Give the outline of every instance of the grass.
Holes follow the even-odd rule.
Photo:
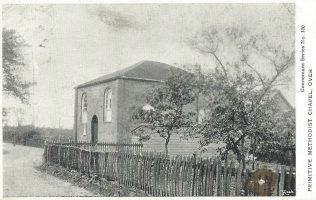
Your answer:
[[[37,169],[71,183],[75,185],[90,191],[97,196],[115,197],[134,196],[149,196],[145,192],[131,188],[121,185],[116,181],[109,181],[103,178],[99,178],[94,176],[88,176],[84,174],[81,174],[75,170],[67,169],[59,165],[49,165],[45,163]]]

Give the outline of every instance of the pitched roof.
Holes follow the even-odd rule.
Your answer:
[[[277,90],[272,91],[273,98],[277,101],[281,109],[285,110],[289,110],[294,111],[295,109],[295,105],[291,105],[288,100],[283,94],[280,90],[276,89]]]
[[[142,61],[123,69],[100,77],[79,85],[75,88],[80,88],[89,86],[122,78],[129,79],[134,79],[152,81],[161,81],[166,80],[172,70],[175,71],[184,71],[181,69],[164,63],[152,61]]]

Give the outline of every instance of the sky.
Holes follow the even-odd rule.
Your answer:
[[[126,67],[143,60],[149,60],[158,61],[173,65],[200,64],[203,70],[214,67],[215,63],[210,56],[201,54],[188,45],[188,40],[198,32],[210,26],[223,27],[236,26],[244,28],[256,33],[265,32],[273,43],[281,44],[290,49],[294,39],[294,16],[290,5],[274,4],[160,4],[115,5],[105,4],[101,5],[85,4],[49,5],[3,5],[3,28],[14,29],[23,36],[29,46],[23,50],[27,68],[24,73],[24,79],[38,83],[31,90],[30,105],[23,105],[16,100],[4,95],[3,100],[3,107],[10,108],[13,114],[9,115],[8,125],[16,125],[19,119],[24,124],[31,124],[42,127],[52,127],[73,128],[74,102],[74,87],[90,80]],[[294,77],[286,87],[279,88],[291,104],[295,105]],[[261,67],[259,70],[270,72],[268,68]],[[294,68],[290,73],[294,75]],[[22,114],[16,115],[17,112]]]

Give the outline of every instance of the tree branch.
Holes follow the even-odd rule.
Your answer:
[[[211,56],[212,54],[216,60],[220,65],[224,73],[226,78],[228,77],[227,72],[224,65],[223,65],[221,61],[215,53],[216,52],[210,52]]]
[[[275,65],[276,68],[281,68],[278,70],[276,70],[277,72],[273,77],[270,82],[266,85],[266,87],[263,92],[259,97],[260,98],[258,98],[256,103],[258,104],[262,99],[266,93],[270,90],[273,84],[276,80],[282,73],[283,72],[287,69],[288,69],[289,64],[292,60],[294,57],[294,53],[293,51],[289,59],[281,66]]]
[[[260,80],[263,86],[267,85],[266,84],[263,79],[260,73],[251,65],[249,63],[245,57],[242,61],[245,62],[243,63],[247,65],[245,66],[247,66],[253,70],[256,74]]]

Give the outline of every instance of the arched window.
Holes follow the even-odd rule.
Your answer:
[[[104,105],[103,118],[105,122],[111,122],[112,112],[111,107],[112,109],[112,93],[111,89],[107,88],[104,93]]]
[[[83,135],[86,135],[86,131],[87,117],[88,119],[87,114],[87,97],[85,93],[82,95],[81,104],[81,121],[83,125],[84,123],[83,131]]]

